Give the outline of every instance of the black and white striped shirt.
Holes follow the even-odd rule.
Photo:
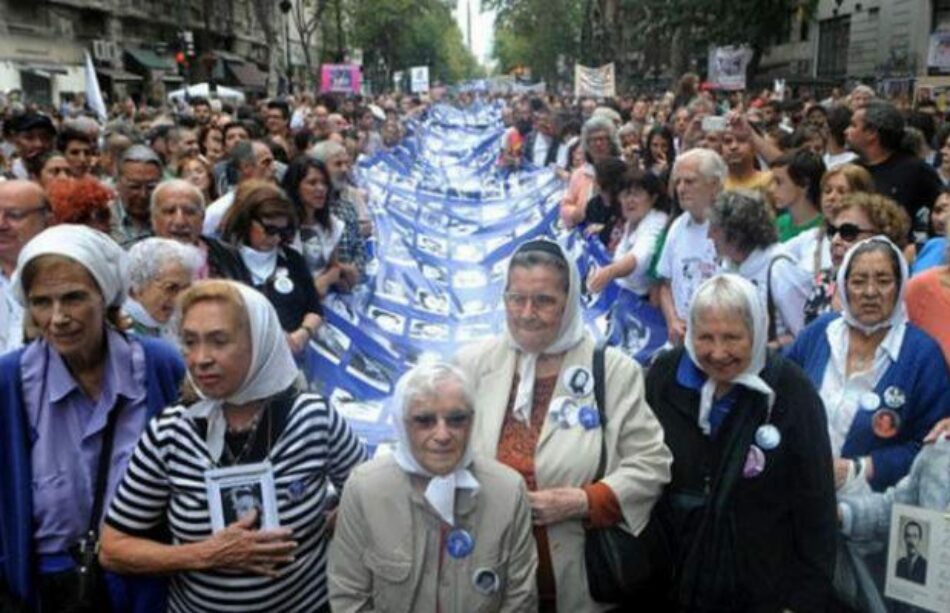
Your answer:
[[[366,457],[364,447],[343,419],[322,397],[303,393],[293,400],[285,426],[267,456],[273,467],[280,526],[293,529],[293,539],[299,543],[294,562],[283,568],[277,579],[228,571],[182,572],[172,576],[168,610],[177,612],[220,611],[264,611],[271,613],[314,610],[328,602],[325,573],[326,547],[324,512],[330,483],[340,490],[351,470]],[[212,535],[204,472],[215,467],[205,441],[202,420],[191,417],[184,406],[170,407],[151,421],[138,444],[111,505],[105,522],[128,535],[143,536],[166,522],[176,544],[195,543]]]

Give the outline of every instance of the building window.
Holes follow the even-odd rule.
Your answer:
[[[819,77],[826,78],[842,78],[846,76],[850,33],[850,15],[824,20],[819,23],[819,47],[817,72]]]

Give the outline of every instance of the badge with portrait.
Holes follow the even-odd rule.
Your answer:
[[[950,611],[950,514],[906,505],[894,504],[892,508],[885,589],[885,594],[890,598],[913,605],[928,611],[939,612]]]
[[[217,532],[234,523],[252,511],[258,511],[254,529],[275,529],[280,527],[277,506],[275,485],[272,466],[269,461],[209,470],[204,473],[208,498],[212,531]]]

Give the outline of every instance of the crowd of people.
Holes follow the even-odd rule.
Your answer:
[[[29,107],[4,109],[0,196],[0,611],[611,611],[636,606],[672,611],[860,611],[879,595],[854,590],[846,572],[870,574],[883,592],[882,546],[894,502],[950,509],[950,263],[950,125],[928,99],[902,109],[865,86],[826,97],[704,92],[688,74],[674,92],[601,100],[537,94],[495,96],[504,126],[496,172],[550,168],[565,184],[559,224],[603,245],[611,260],[583,277],[560,242],[539,237],[518,245],[508,262],[503,297],[504,331],[436,362],[421,361],[403,375],[389,404],[396,441],[393,454],[373,457],[329,400],[311,391],[300,370],[305,350],[321,329],[327,297],[351,292],[365,282],[375,221],[351,170],[357,159],[396,147],[439,96],[314,97],[307,94],[237,106],[200,98],[156,109],[125,100],[103,124],[75,105],[49,112]],[[644,367],[617,348],[600,347],[584,324],[582,295],[601,292],[612,282],[663,312],[668,344]],[[486,102],[480,94],[460,93],[441,100],[463,107]],[[842,552],[871,551],[842,567]]]

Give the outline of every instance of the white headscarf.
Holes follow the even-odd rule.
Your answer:
[[[904,302],[904,297],[909,276],[908,265],[900,249],[884,235],[878,235],[861,241],[852,246],[845,255],[837,274],[837,290],[842,307],[842,316],[846,323],[851,327],[859,330],[866,335],[870,335],[877,331],[891,327],[896,328],[907,323],[908,319]],[[898,294],[890,317],[876,324],[870,326],[863,324],[852,314],[847,295],[846,278],[855,253],[860,246],[878,242],[885,245],[895,253],[898,260],[900,273]]]
[[[298,377],[298,370],[274,307],[261,293],[243,284],[228,281],[241,295],[250,325],[251,349],[251,363],[244,380],[239,388],[227,398],[213,399],[205,397],[188,373],[189,382],[203,399],[189,408],[189,415],[194,418],[207,418],[208,424],[206,441],[212,458],[217,461],[223,451],[227,423],[223,412],[224,404],[239,405],[276,395],[291,386]]]
[[[419,390],[410,388],[416,376],[425,370],[434,368],[443,371],[445,380],[450,381],[455,378],[464,385],[465,377],[457,368],[444,364],[427,365],[423,364],[415,367],[402,376],[397,384],[393,398],[391,408],[397,441],[394,453],[394,459],[401,468],[408,473],[428,477],[429,481],[424,494],[425,498],[444,521],[450,525],[455,526],[454,509],[456,490],[463,489],[478,490],[480,486],[478,482],[468,469],[473,459],[473,448],[469,442],[459,462],[452,472],[442,476],[436,475],[425,469],[416,459],[412,452],[412,447],[405,419],[408,411],[411,398]]]
[[[86,269],[96,281],[103,296],[107,306],[121,306],[125,300],[129,288],[128,256],[111,237],[99,231],[84,225],[64,224],[48,228],[37,235],[24,246],[18,257],[17,268],[11,281],[15,295],[20,304],[27,308],[26,290],[22,286],[22,272],[28,263],[38,257],[45,255],[57,255],[67,257],[75,261]]]
[[[685,347],[694,364],[702,369],[696,353],[693,337],[696,331],[695,319],[697,315],[697,310],[703,308],[703,294],[715,291],[715,285],[725,282],[741,292],[745,300],[752,323],[752,340],[751,359],[745,370],[729,381],[761,393],[767,397],[768,406],[770,409],[775,399],[774,391],[759,375],[766,365],[768,332],[768,316],[759,293],[751,282],[736,274],[727,273],[717,275],[707,280],[700,285],[693,298],[687,323],[687,331],[685,339]],[[712,409],[717,382],[709,377],[702,387],[698,423],[705,434],[710,434],[710,413]]]
[[[535,239],[522,244],[515,252],[512,257],[524,252],[539,252],[551,254],[560,254],[566,263],[569,275],[569,286],[566,304],[557,338],[552,344],[540,353],[548,355],[559,354],[568,351],[582,341],[586,333],[580,306],[579,287],[580,283],[576,265],[571,261],[562,246],[553,241],[545,239]],[[526,352],[513,336],[506,326],[505,334],[508,345],[522,353],[518,369],[519,381],[513,409],[514,417],[525,423],[530,423],[537,362],[539,354]],[[510,279],[511,263],[506,277]]]

